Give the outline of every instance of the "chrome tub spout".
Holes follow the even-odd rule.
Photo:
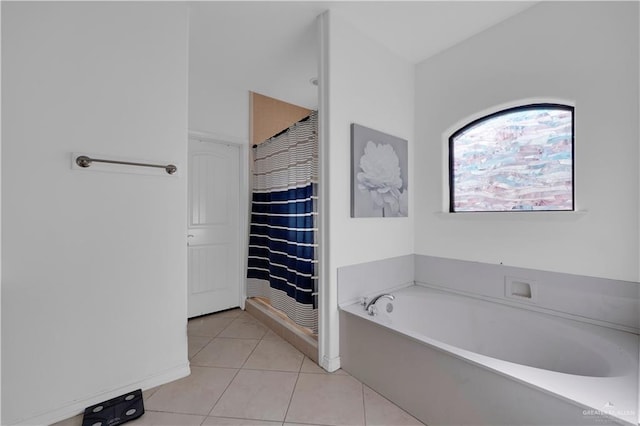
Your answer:
[[[377,301],[382,298],[386,298],[390,300],[394,300],[396,298],[392,294],[388,294],[384,293],[386,294],[381,294],[374,297],[369,301],[364,303],[365,307],[365,309],[369,315],[374,316],[376,313],[374,308]]]

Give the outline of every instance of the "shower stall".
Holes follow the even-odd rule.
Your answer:
[[[318,210],[317,206],[318,164],[317,111],[253,148],[252,188],[247,277],[248,309],[254,313],[257,306],[277,329],[293,331],[297,336],[312,345],[318,329],[317,228]],[[295,337],[288,340],[295,345]]]

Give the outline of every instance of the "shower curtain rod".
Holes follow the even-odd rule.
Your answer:
[[[263,143],[265,143],[289,131],[292,127],[296,125],[304,122],[310,119],[311,115],[317,111],[312,111],[309,115],[297,121],[287,128],[286,128],[274,135],[262,142]],[[259,145],[254,143],[253,148],[255,148]]]

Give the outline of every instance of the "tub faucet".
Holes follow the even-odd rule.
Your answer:
[[[373,316],[376,314],[374,308],[376,302],[381,298],[386,298],[390,300],[394,300],[396,298],[392,294],[388,294],[384,293],[386,294],[381,294],[374,297],[368,302],[367,303],[365,298],[365,309],[369,315]]]

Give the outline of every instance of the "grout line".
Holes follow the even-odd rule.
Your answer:
[[[245,360],[240,368],[241,369],[245,369],[244,367],[255,351],[260,344],[262,340],[261,338],[256,344]],[[256,339],[251,339],[254,340]],[[249,370],[251,369],[246,369]]]
[[[369,386],[368,386],[363,383],[363,386],[365,386],[378,397],[379,397],[385,400],[390,404],[397,408],[397,409],[401,411],[412,418],[420,424],[421,424],[425,426],[428,426],[412,414],[407,411],[386,397],[375,390]],[[366,414],[366,408],[365,409],[365,416]],[[366,403],[365,406],[366,407]]]
[[[367,426],[366,406],[364,392],[364,385],[362,382],[358,380],[360,382],[362,398],[363,419],[364,425]]]
[[[298,374],[301,372],[297,371],[288,370],[274,369],[255,368],[245,367],[240,368],[243,370],[250,371],[255,371],[272,372],[276,372],[289,373]]]
[[[255,340],[259,341],[263,339],[255,337],[231,337],[221,336],[217,336],[211,339],[225,339],[244,340]]]
[[[216,337],[218,336],[233,324],[236,320],[235,318],[219,332],[218,333],[216,336]]]
[[[276,420],[270,420],[258,419],[252,418],[254,419],[241,417],[221,416],[206,416],[205,420],[210,417],[213,418],[225,419],[234,420],[245,420],[253,422],[262,422],[279,423],[281,424],[284,423]]]
[[[304,353],[300,353],[302,354],[302,359],[298,368],[298,374],[302,373],[301,372],[302,367],[304,364],[304,363],[306,356]]]
[[[203,368],[208,369],[217,369],[234,370],[239,370],[239,368],[237,367],[223,367],[207,366],[195,365],[195,367]]]
[[[217,333],[216,336],[205,335],[201,334],[196,334],[192,332],[187,334],[188,337],[200,337],[213,338],[217,336]]]
[[[288,412],[289,412],[291,405],[297,386],[300,377],[300,373],[298,372],[296,379],[296,381],[292,390],[288,405],[283,419],[283,425],[287,420]]]
[[[200,417],[204,416],[206,419],[206,415],[204,414],[189,413],[185,412],[172,411],[160,410],[156,409],[152,410],[145,407],[145,413],[150,412],[162,413],[169,414],[173,414],[191,416],[196,416]]]
[[[209,411],[205,418],[210,416],[217,404],[224,395],[228,389],[234,381],[240,371],[240,369],[236,369],[236,372],[225,388],[223,392],[221,392],[219,397],[216,400]],[[217,368],[219,367],[214,367]]]
[[[299,421],[297,422],[293,422],[297,425],[301,425],[318,426],[337,426],[331,424],[315,422],[313,423],[309,423],[306,421]],[[290,423],[285,421],[281,424],[283,425],[287,423]],[[352,426],[350,425],[341,425],[344,426]]]
[[[188,360],[191,365],[192,358],[193,359],[194,359],[198,353],[199,353],[212,342],[215,338],[216,337],[211,337],[213,338],[209,338],[209,339],[199,350],[195,352],[191,358],[190,359],[188,355]],[[201,337],[209,337],[207,336],[198,336]],[[189,340],[189,335],[188,338]]]

